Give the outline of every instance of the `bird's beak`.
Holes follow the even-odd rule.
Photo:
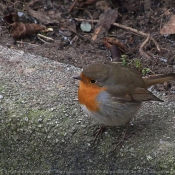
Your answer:
[[[82,77],[78,76],[77,77],[73,77],[74,79],[82,81],[84,79]]]

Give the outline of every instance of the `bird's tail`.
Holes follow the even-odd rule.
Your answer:
[[[174,80],[175,82],[175,73],[171,73],[169,74],[161,75],[161,74],[153,76],[147,77],[143,77],[143,79],[147,87],[147,88],[151,86],[156,84],[160,84],[165,82],[172,81]]]

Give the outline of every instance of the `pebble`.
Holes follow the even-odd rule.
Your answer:
[[[0,99],[3,99],[4,98],[3,95],[0,95]]]

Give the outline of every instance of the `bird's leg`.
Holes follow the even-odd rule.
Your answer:
[[[106,129],[106,126],[104,125],[100,125],[102,126],[98,129],[97,130],[93,135],[95,136],[94,138],[93,145],[97,139],[99,136],[99,135],[102,136],[102,135]]]
[[[119,147],[117,146],[122,146],[125,140],[126,140],[130,137],[132,137],[130,136],[134,133],[132,133],[128,135],[127,134],[128,129],[130,124],[130,122],[131,121],[127,122],[124,134],[123,135],[121,140],[116,144],[115,148]]]

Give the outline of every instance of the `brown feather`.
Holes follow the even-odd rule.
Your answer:
[[[171,73],[169,74],[161,75],[157,75],[153,77],[145,77],[147,78],[143,77],[143,79],[147,88],[151,86],[156,84],[160,84],[165,82],[175,80],[175,73]]]

